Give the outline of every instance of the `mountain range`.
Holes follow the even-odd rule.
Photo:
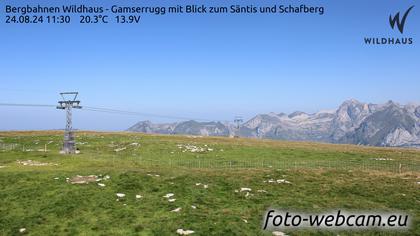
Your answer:
[[[313,114],[297,111],[290,114],[278,113],[259,114],[239,126],[229,122],[200,122],[192,120],[188,121],[162,124],[155,124],[149,121],[141,121],[130,127],[127,131],[163,134],[177,134],[207,136],[233,136],[274,139],[282,140],[311,141],[334,143],[340,143],[375,146],[410,147],[420,148],[420,104],[414,104],[400,105],[392,101],[382,104],[363,103],[352,99],[342,103],[337,110],[327,111],[321,111]]]

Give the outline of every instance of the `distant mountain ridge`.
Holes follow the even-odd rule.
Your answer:
[[[369,104],[352,99],[343,102],[336,111],[321,111],[313,114],[297,111],[290,114],[280,113],[259,114],[242,124],[239,129],[231,123],[186,121],[164,124],[154,124],[149,121],[141,121],[129,128],[127,131],[148,133],[198,135],[205,136],[235,136],[285,140],[308,141],[314,141],[334,143],[341,143],[376,146],[411,147],[420,147],[420,104],[414,104],[400,105],[391,101],[384,104]]]

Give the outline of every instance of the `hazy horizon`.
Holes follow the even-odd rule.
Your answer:
[[[228,117],[225,119],[209,119],[205,117],[190,117],[190,119],[181,119],[159,118],[151,116],[130,115],[118,114],[114,114],[75,109],[73,112],[73,117],[74,129],[77,129],[87,131],[124,131],[136,123],[142,121],[150,121],[153,123],[165,123],[180,122],[184,121],[202,119],[201,122],[212,121],[229,122],[233,123],[235,116],[229,117],[223,114],[219,115],[221,117]],[[30,112],[36,116],[47,118],[42,114],[54,114],[54,116],[50,117],[52,123],[58,127],[42,127],[43,123],[39,123],[39,120],[33,119],[29,124],[36,128],[16,128],[4,128],[4,123],[0,124],[0,131],[13,131],[36,130],[63,130],[65,123],[65,112],[54,108],[36,107],[0,107],[3,110],[8,110],[9,114],[22,114]],[[262,114],[277,113],[275,114],[283,113],[290,114],[294,112],[304,112],[309,114],[313,114],[319,112],[335,112],[343,102],[351,100],[357,100],[358,102],[370,104],[384,104],[390,101],[402,105],[414,104],[419,105],[420,101],[414,101],[405,103],[401,103],[390,99],[386,101],[375,103],[359,100],[352,97],[341,102],[334,108],[309,111],[301,110],[298,109],[287,112],[283,111],[271,111],[250,113],[249,115],[241,116],[245,122],[257,115]],[[102,124],[96,128],[92,128],[94,124],[90,123],[91,117],[93,116],[99,118],[104,117],[105,123],[116,119],[124,121],[113,127],[106,128],[100,127]],[[14,122],[21,122],[26,124],[24,121],[27,117],[17,115],[21,120]],[[153,115],[160,115],[164,116],[169,114],[162,113],[152,114]],[[138,110],[129,110],[134,112],[138,112]],[[115,106],[111,108],[118,109]],[[45,104],[49,106],[53,104]],[[28,111],[30,108],[32,111]]]

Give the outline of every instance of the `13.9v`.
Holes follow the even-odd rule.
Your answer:
[[[122,15],[115,17],[117,21],[117,23],[139,23],[140,21],[140,16],[130,15],[128,16]]]

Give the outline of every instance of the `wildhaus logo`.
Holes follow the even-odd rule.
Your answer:
[[[400,19],[400,12],[398,12],[393,18],[391,14],[389,17],[389,21],[392,29],[394,29],[395,24],[397,24],[398,29],[403,35],[404,27],[405,23],[408,15],[414,6],[411,6],[404,14],[401,20]]]
[[[413,38],[411,37],[365,37],[364,40],[365,44],[370,45],[409,45],[413,44]],[[404,29],[408,15],[414,7],[415,6],[412,6],[406,10],[401,18],[400,12],[397,12],[393,17],[392,13],[389,17],[389,22],[391,29],[397,30],[395,29],[396,27],[401,34],[405,33],[404,32]]]

